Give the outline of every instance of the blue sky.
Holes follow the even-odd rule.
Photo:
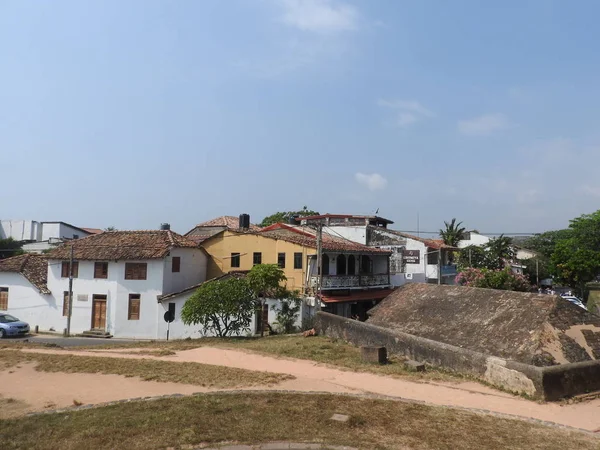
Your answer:
[[[153,0],[53,1],[0,0],[0,139],[2,178],[0,218],[61,220],[88,227],[153,228],[166,221],[183,233],[196,223],[220,215],[248,212],[256,222],[273,211],[298,209],[305,205],[324,213],[372,213],[377,209],[403,230],[415,230],[418,214],[421,230],[436,230],[452,216],[483,232],[533,232],[567,226],[568,219],[600,208],[600,60],[598,55],[600,3],[593,1],[458,1],[247,0],[157,1]]]

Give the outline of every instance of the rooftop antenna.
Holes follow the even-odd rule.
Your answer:
[[[420,237],[420,230],[419,225],[420,227],[419,220],[419,212],[417,212],[417,237]]]
[[[375,210],[375,214],[376,216],[379,212],[379,208],[377,208],[376,212]]]

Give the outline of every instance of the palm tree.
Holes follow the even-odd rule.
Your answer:
[[[461,228],[462,222],[457,223],[455,218],[453,218],[450,223],[444,222],[445,226],[445,230],[440,229],[439,234],[443,240],[445,244],[453,247],[457,247],[459,242],[463,239],[463,236],[466,230],[463,226]]]
[[[494,268],[501,269],[510,264],[510,262],[515,258],[515,252],[513,247],[511,238],[503,235],[491,239],[485,246],[488,252],[490,260],[490,263]]]

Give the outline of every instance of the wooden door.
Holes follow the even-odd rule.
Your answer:
[[[92,329],[99,329],[104,330],[106,326],[106,317],[107,301],[105,295],[93,295],[92,314]]]

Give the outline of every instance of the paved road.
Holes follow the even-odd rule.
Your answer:
[[[35,336],[13,338],[6,338],[1,342],[10,342],[27,341],[39,344],[55,344],[62,347],[76,347],[100,345],[112,345],[136,342],[132,340],[116,339],[112,338],[108,339],[96,338],[74,337],[67,338],[59,336],[43,335],[37,335]]]

